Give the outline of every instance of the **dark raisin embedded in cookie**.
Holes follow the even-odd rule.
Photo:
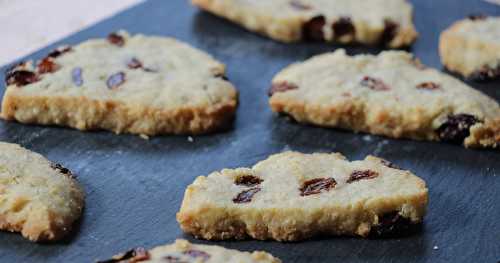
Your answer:
[[[440,89],[441,86],[439,84],[432,82],[424,82],[419,84],[415,87],[418,89],[429,90],[435,90]]]
[[[436,132],[441,140],[443,141],[455,143],[463,143],[464,139],[470,135],[470,127],[481,121],[476,117],[469,114],[457,114],[455,115],[448,115],[446,119],[442,125],[436,130]]]
[[[203,251],[191,249],[183,252],[183,254],[187,255],[193,258],[198,258],[204,261],[208,260],[210,258],[210,254],[207,253]]]
[[[384,22],[384,29],[380,38],[380,41],[381,45],[386,46],[388,46],[390,44],[397,34],[399,29],[399,25],[396,23],[388,19],[387,18]]]
[[[236,203],[246,203],[251,202],[254,195],[260,191],[261,191],[261,188],[257,187],[240,192],[234,199],[233,197],[233,202]]]
[[[56,72],[60,67],[60,66],[55,63],[51,57],[46,57],[48,58],[45,58],[38,63],[37,68],[39,74],[43,74]]]
[[[468,16],[468,19],[475,21],[476,20],[484,20],[488,17],[486,15],[482,14],[472,14]]]
[[[133,58],[127,63],[127,67],[131,69],[135,69],[142,68],[143,66],[142,62],[136,58]]]
[[[234,183],[237,185],[242,185],[248,187],[250,187],[258,185],[262,183],[264,181],[258,177],[251,175],[244,175],[236,178]]]
[[[380,79],[367,76],[365,76],[361,81],[361,85],[369,88],[376,91],[385,91],[390,90],[389,86],[386,84]]]
[[[189,263],[189,262],[182,260],[181,259],[181,258],[174,256],[170,255],[166,255],[168,256],[163,257],[163,261],[166,263]]]
[[[221,73],[217,73],[219,74],[215,74],[214,77],[224,79],[222,80],[229,81],[228,77],[224,74],[222,73]]]
[[[82,75],[83,71],[82,68],[78,67],[77,67],[72,70],[71,75],[73,83],[77,86],[82,86],[83,84],[83,79]]]
[[[483,81],[495,79],[500,77],[500,65],[495,68],[493,68],[487,65],[483,66],[483,67],[471,74],[470,79],[478,81]]]
[[[107,40],[112,44],[120,47],[124,46],[125,42],[124,38],[118,34],[116,33],[112,33],[108,35]]]
[[[324,36],[323,27],[325,26],[326,22],[325,17],[323,16],[318,16],[314,17],[303,25],[302,32],[303,39],[307,40],[316,41],[324,41]]]
[[[339,38],[343,36],[348,35],[354,36],[355,34],[355,28],[352,22],[350,17],[341,17],[340,19],[335,22],[334,22],[332,27],[336,38]]]
[[[349,179],[348,177],[347,183],[353,183],[353,182],[365,179],[372,179],[377,177],[380,175],[376,172],[371,170],[365,170],[361,171],[355,171],[351,173]]]
[[[116,256],[111,259],[102,261],[98,261],[97,263],[131,263],[143,261],[151,259],[149,254],[148,251],[143,248],[137,248],[128,251],[120,255]]]
[[[5,82],[9,85],[15,85],[19,87],[23,86],[39,81],[38,75],[35,73],[31,71],[25,70],[15,70],[7,72],[5,79]]]
[[[109,89],[114,89],[118,87],[125,82],[125,73],[121,72],[118,72],[118,73],[111,75],[106,82]]]
[[[58,163],[52,163],[51,166],[51,168],[60,172],[61,173],[70,177],[73,177],[73,175],[71,171],[60,164]]]
[[[271,96],[279,92],[286,92],[286,91],[298,89],[298,86],[292,83],[286,82],[280,82],[276,83],[273,83],[268,93],[269,96]]]
[[[49,53],[47,57],[56,58],[63,54],[68,52],[72,50],[71,46],[63,46],[56,49]]]
[[[381,163],[385,166],[393,169],[404,170],[402,169],[398,166],[391,162],[384,159],[381,159]]]
[[[307,196],[329,191],[335,187],[337,183],[334,178],[317,178],[304,182],[301,188],[299,189],[301,193],[299,194],[302,196]]]
[[[313,8],[309,5],[305,4],[298,0],[292,0],[289,2],[291,7],[298,10],[309,10]]]
[[[370,232],[370,237],[389,237],[402,236],[407,235],[413,233],[416,229],[418,225],[412,222],[411,220],[400,215],[399,212],[396,211],[379,216],[379,221],[377,225],[373,226]]]

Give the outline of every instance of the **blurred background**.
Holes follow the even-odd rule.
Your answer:
[[[99,21],[115,14],[125,9],[144,1],[142,0],[39,0],[0,0],[0,30],[2,42],[2,47],[0,50],[0,65],[6,64],[35,51],[68,35],[94,24]]]

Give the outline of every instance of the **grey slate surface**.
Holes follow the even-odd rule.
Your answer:
[[[406,238],[373,240],[344,237],[321,238],[297,243],[262,242],[258,241],[196,242],[215,244],[242,250],[267,250],[287,262],[494,262],[500,261],[500,152],[491,150],[468,150],[456,145],[392,139],[294,124],[272,114],[268,108],[266,92],[273,75],[289,63],[338,48],[334,45],[315,43],[284,45],[256,35],[226,21],[196,9],[183,0],[151,0],[33,54],[28,58],[39,58],[61,43],[72,44],[93,37],[102,37],[115,30],[124,29],[134,33],[166,35],[176,37],[210,53],[228,65],[228,76],[239,89],[241,102],[233,130],[220,134],[194,137],[194,142],[189,142],[186,136],[169,136],[155,137],[148,141],[132,135],[114,135],[105,131],[86,133],[64,128],[21,125],[0,121],[0,140],[18,143],[65,165],[76,173],[87,194],[84,216],[73,235],[64,242],[55,244],[32,244],[16,234],[0,233],[0,262],[94,262],[138,245],[148,247],[171,242],[177,238],[193,239],[181,232],[175,219],[185,188],[197,176],[228,167],[249,166],[271,154],[285,150],[309,152],[339,151],[351,159],[361,159],[368,154],[378,155],[412,171],[426,180],[430,191],[430,203],[428,216],[421,232]],[[474,0],[413,0],[416,16],[415,21],[421,36],[411,50],[426,64],[441,69],[437,51],[438,34],[453,21],[472,13],[500,14],[500,7]],[[500,100],[500,81],[486,83],[471,83],[474,87]],[[349,54],[380,51],[373,48],[347,47]],[[0,95],[5,87],[0,83]]]

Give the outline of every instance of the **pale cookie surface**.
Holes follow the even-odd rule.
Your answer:
[[[15,144],[0,142],[0,229],[12,232],[19,232],[25,237],[33,241],[48,241],[61,239],[70,232],[73,224],[81,215],[84,203],[84,193],[69,170],[58,164],[52,163],[40,155],[23,148]]]
[[[192,244],[185,240],[176,240],[175,244],[160,246],[148,251],[142,248],[137,248],[116,256],[109,260],[102,261],[98,261],[98,263],[128,263],[132,262],[167,263],[171,262],[172,263],[221,263],[225,262],[230,263],[280,263],[280,260],[265,252],[257,251],[252,253],[223,248],[219,246],[201,245]]]
[[[449,28],[441,33],[439,49],[442,62],[448,70],[458,73],[467,78],[480,80],[491,79],[500,77],[500,17],[492,17],[474,16],[467,19],[456,22]]]
[[[35,66],[28,62],[14,68],[6,74],[7,89],[3,99],[1,116],[7,120],[16,120],[23,123],[31,123],[68,126],[82,130],[101,129],[111,130],[117,133],[128,133],[148,135],[165,134],[194,134],[210,132],[223,128],[231,122],[237,106],[237,91],[225,77],[225,66],[208,55],[174,39],[162,37],[138,35],[131,36],[123,31],[109,35],[107,39],[92,39],[73,47],[62,47],[52,52]]]
[[[383,52],[377,56],[369,55],[348,56],[343,49],[338,51],[317,56],[304,62],[291,65],[275,76],[270,93],[270,104],[273,111],[290,115],[297,121],[329,127],[335,127],[397,138],[409,138],[421,140],[436,140],[463,144],[467,147],[500,147],[500,106],[495,100],[468,86],[464,83],[448,75],[422,65],[408,53],[401,51],[391,51]]]
[[[428,191],[423,180],[408,171],[401,170],[387,161],[371,156],[362,161],[349,162],[340,154],[305,154],[294,152],[287,152],[274,155],[250,168],[228,169],[213,173],[206,177],[201,175],[187,188],[181,208],[177,215],[177,220],[184,231],[197,237],[212,240],[253,238],[262,240],[271,239],[282,241],[296,241],[320,235],[355,235],[364,236],[373,235],[402,234],[423,220],[428,200]]]
[[[379,44],[393,48],[408,46],[418,37],[412,21],[413,6],[405,0],[289,0],[192,0],[192,3],[208,11],[228,19],[243,26],[248,29],[268,36],[276,40],[287,42],[292,42],[302,40],[311,40],[346,43],[358,43],[370,45]]]

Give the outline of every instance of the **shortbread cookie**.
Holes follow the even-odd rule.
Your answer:
[[[439,49],[442,62],[448,70],[458,73],[467,78],[479,80],[486,80],[500,77],[500,17],[472,16],[467,19],[456,22],[448,29],[441,33]]]
[[[157,247],[148,251],[143,248],[136,248],[116,256],[109,260],[102,261],[98,261],[98,263],[121,263],[144,262],[187,263],[221,263],[225,262],[232,263],[280,263],[280,260],[267,253],[258,251],[252,253],[223,248],[219,246],[201,245],[192,244],[185,240],[177,240],[174,244]]]
[[[81,215],[84,202],[84,194],[70,171],[59,164],[52,163],[40,155],[14,144],[0,142],[0,229],[12,232],[20,232],[25,237],[32,241],[49,241],[61,239],[70,232],[73,224]]]
[[[93,39],[73,47],[62,47],[52,52],[35,66],[29,62],[20,64],[6,74],[7,89],[2,104],[2,117],[7,120],[16,120],[23,123],[31,123],[68,126],[81,130],[102,129],[110,130],[116,133],[129,133],[146,135],[167,134],[196,134],[210,132],[227,126],[233,118],[237,104],[237,92],[231,83],[225,77],[225,66],[208,55],[187,45],[170,38],[138,35],[132,36],[122,32],[110,34],[107,39]]]
[[[200,176],[187,188],[177,220],[184,231],[197,237],[211,240],[256,238],[260,240],[271,239],[282,241],[295,241],[319,235],[357,235],[365,237],[371,234],[375,235],[400,234],[423,220],[428,200],[428,191],[423,180],[408,171],[402,170],[385,160],[370,156],[364,160],[350,162],[340,154],[304,154],[293,151],[274,155],[250,168],[228,169],[213,173],[206,177]]]
[[[192,0],[192,3],[208,11],[237,23],[254,32],[258,32],[276,40],[286,42],[293,42],[301,40],[309,40],[346,43],[359,43],[368,45],[381,44],[388,47],[395,48],[411,45],[418,36],[412,21],[412,15],[413,9],[410,3],[405,0],[291,0],[254,1],[246,0]]]
[[[500,147],[500,106],[495,100],[470,87],[458,80],[436,70],[427,68],[414,59],[411,54],[401,51],[382,52],[379,56],[368,55],[348,56],[343,49],[338,51],[313,57],[307,61],[289,66],[274,77],[270,95],[270,104],[273,111],[290,115],[299,122],[308,123],[329,127],[335,127],[397,138],[409,138],[421,140],[436,140],[463,144],[467,147]]]

